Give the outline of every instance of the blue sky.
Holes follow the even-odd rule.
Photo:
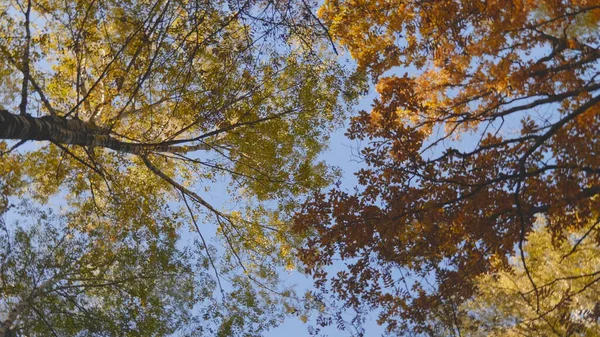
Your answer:
[[[352,190],[358,184],[354,174],[362,166],[357,155],[359,146],[357,142],[349,140],[344,134],[348,125],[348,121],[331,135],[329,150],[320,157],[329,165],[339,167],[342,171],[342,187],[348,190]],[[292,337],[309,336],[306,323],[301,322],[299,318],[289,317],[281,326],[266,333],[264,337]],[[297,272],[281,274],[287,285],[296,284],[298,293],[302,294],[306,291],[312,289],[312,280]],[[230,198],[224,183],[212,185],[210,191],[206,193],[206,198],[214,205],[220,205],[226,203]],[[367,322],[365,327],[368,336],[377,336],[383,332],[383,328],[375,324],[376,314],[372,314],[372,320]],[[373,91],[370,94],[362,98],[355,110],[369,110],[374,96]],[[63,204],[64,194],[59,194],[51,199],[52,206],[59,209]],[[322,332],[330,336],[348,336],[347,332],[340,331],[333,327]],[[214,226],[207,224],[201,228],[207,239],[214,234]],[[39,144],[31,142],[21,148],[20,151],[28,151],[37,148]],[[194,237],[196,233],[189,233],[190,237]],[[349,56],[341,55],[340,60]]]
[[[331,135],[329,149],[320,157],[330,165],[338,167],[342,170],[341,187],[350,191],[357,185],[357,180],[354,174],[363,166],[358,156],[360,144],[347,138],[344,134],[349,124],[348,117],[345,124]],[[303,337],[310,336],[306,324],[296,317],[288,317],[283,324],[265,334],[264,337]],[[301,294],[308,290],[313,289],[311,280],[307,277],[297,272],[281,275],[288,285],[296,285],[298,293]],[[377,314],[372,313],[370,319],[365,325],[366,336],[379,336],[384,332],[384,328],[376,324]],[[376,94],[372,85],[369,94],[361,98],[359,104],[354,108],[355,112],[362,110],[370,111],[373,100]],[[332,337],[350,336],[348,332],[340,331],[333,326],[329,328],[322,330],[321,334]],[[314,323],[309,320],[308,324]]]

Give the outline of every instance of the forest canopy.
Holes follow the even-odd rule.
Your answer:
[[[279,272],[297,264],[292,252],[301,237],[290,232],[287,224],[300,196],[327,185],[334,173],[316,158],[325,149],[328,136],[347,111],[343,98],[349,102],[356,99],[355,88],[344,89],[347,72],[337,63],[326,30],[314,13],[316,4],[312,1],[102,0],[61,1],[47,0],[0,0],[0,179],[2,220],[0,243],[0,336],[93,336],[234,335],[255,336],[280,323],[285,315],[304,310],[303,300],[279,281]],[[210,200],[215,193],[222,196],[220,200]]]
[[[378,95],[369,111],[363,111],[351,121],[347,136],[362,143],[360,156],[366,166],[356,173],[360,185],[354,191],[340,186],[315,195],[296,218],[296,231],[311,235],[301,256],[319,288],[315,296],[337,300],[341,309],[352,308],[361,316],[374,311],[391,334],[463,336],[466,317],[458,306],[475,296],[477,279],[514,267],[511,256],[516,256],[535,298],[533,313],[544,318],[547,294],[538,273],[542,267],[531,261],[525,247],[538,217],[545,218],[550,252],[563,250],[573,233],[581,233],[592,246],[600,244],[598,225],[600,182],[600,85],[598,81],[600,48],[600,4],[596,1],[453,1],[395,1],[326,0],[319,12],[335,41],[344,46],[356,61],[360,71],[370,76]],[[559,321],[551,321],[548,326],[564,331]],[[592,288],[597,278],[585,278]],[[583,249],[581,245],[574,244],[573,250]],[[573,271],[580,267],[573,261]]]
[[[373,312],[390,336],[597,335],[600,313],[597,296],[600,252],[600,82],[600,2],[592,0],[441,0],[437,1],[361,0],[76,0],[0,0],[0,336],[260,336],[290,316],[298,316],[316,336],[329,324],[357,335],[369,335],[362,325]],[[341,174],[318,158],[327,148],[330,132],[351,116],[346,135],[358,144],[363,167],[356,173],[358,186],[334,184]],[[296,269],[315,278],[315,289],[304,296],[282,281],[282,273]],[[352,115],[353,106],[370,85],[378,94],[368,110]],[[342,63],[346,55],[352,57],[352,66]]]

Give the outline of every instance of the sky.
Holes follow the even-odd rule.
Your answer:
[[[351,191],[358,183],[354,173],[364,166],[360,161],[359,154],[360,143],[349,139],[344,134],[349,125],[348,117],[343,125],[331,135],[329,149],[321,155],[321,160],[324,160],[328,165],[337,167],[342,170],[341,183],[341,187]],[[306,324],[296,317],[288,317],[284,323],[264,335],[264,337],[305,337],[310,336]],[[287,285],[296,285],[298,293],[301,294],[309,290],[313,289],[312,280],[298,272],[294,272],[286,275],[280,275]],[[373,313],[364,325],[366,336],[379,336],[384,332],[384,328],[376,324],[377,314]],[[354,109],[355,112],[362,110],[370,111],[372,102],[376,95],[372,86],[369,93],[361,98],[358,105]],[[331,337],[338,337],[349,336],[348,332],[340,331],[333,326],[329,328],[322,330],[321,334]],[[308,321],[308,325],[315,322]]]
[[[343,173],[341,179],[341,187],[350,191],[358,184],[354,173],[363,167],[358,156],[360,145],[355,141],[349,140],[344,134],[349,123],[346,120],[346,124],[333,133],[330,142],[329,149],[321,155],[321,159],[325,161],[328,165],[339,167]],[[287,317],[286,321],[278,327],[264,334],[265,337],[300,337],[309,336],[307,325],[298,318],[292,317]],[[297,294],[303,294],[304,292],[312,289],[312,280],[298,272],[293,272],[289,273],[283,273],[281,277],[286,285],[296,285]],[[229,200],[225,186],[212,186],[212,190],[208,192],[206,196],[209,202],[214,205],[219,205]],[[376,324],[377,315],[374,312],[364,325],[367,336],[379,336],[384,332],[384,328]],[[355,111],[362,110],[370,110],[373,99],[375,96],[373,88],[371,86],[371,92],[360,100],[359,104],[355,107]],[[348,332],[340,331],[333,327],[326,329],[321,333],[328,336],[337,337],[349,336]],[[212,226],[205,226],[202,232],[206,235],[212,231]],[[346,57],[343,54],[340,59]],[[62,199],[59,195],[58,199]]]
[[[331,135],[329,149],[320,156],[329,166],[335,166],[341,169],[343,173],[341,179],[342,187],[352,190],[357,183],[354,173],[363,166],[359,163],[358,153],[360,144],[347,138],[344,134],[348,126],[348,120]],[[264,337],[294,337],[309,336],[307,325],[298,318],[288,316],[285,322],[278,327],[266,333]],[[281,275],[285,285],[296,285],[297,293],[301,295],[305,292],[312,289],[312,280],[298,272],[289,272]],[[212,205],[226,204],[230,197],[227,193],[226,182],[211,186],[211,190],[203,194]],[[376,314],[366,324],[367,336],[378,336],[383,329],[375,324]],[[354,107],[354,111],[363,110],[369,110],[374,96],[371,92],[361,99],[358,105]],[[35,150],[46,144],[34,142],[29,142],[18,149],[23,152]],[[333,327],[322,332],[325,336],[348,336],[347,332],[340,331]],[[64,194],[53,196],[50,201],[54,207],[59,208],[64,205]],[[210,240],[210,236],[214,235],[214,226],[207,224],[202,229],[205,236]],[[16,219],[14,214],[10,214],[6,220],[10,223]],[[189,233],[191,239],[196,233]]]

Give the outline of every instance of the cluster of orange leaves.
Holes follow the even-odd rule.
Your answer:
[[[582,229],[598,216],[600,208],[600,93],[600,34],[600,1],[468,0],[327,0],[318,13],[329,26],[331,35],[350,51],[360,70],[370,75],[379,95],[370,112],[363,111],[353,119],[347,136],[364,144],[361,153],[367,167],[358,172],[360,187],[355,193],[338,188],[315,197],[296,218],[296,230],[313,233],[301,256],[323,291],[330,292],[347,307],[380,309],[380,322],[392,329],[431,333],[440,327],[431,322],[436,311],[448,327],[458,323],[448,310],[473,295],[473,277],[502,266],[491,261],[506,261],[508,255],[518,251],[538,216],[543,216],[557,241],[569,230]],[[345,269],[337,260],[345,261]]]

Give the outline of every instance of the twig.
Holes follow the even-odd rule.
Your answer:
[[[221,282],[218,270],[215,265],[213,259],[211,255],[206,241],[201,232],[194,215],[192,210],[186,198],[186,194],[180,191],[184,202],[187,208],[193,223],[198,234],[202,241],[206,253],[210,263],[214,271],[221,294],[223,299],[225,298],[225,294],[221,284]]]
[[[92,166],[88,163],[84,161],[71,152],[69,149],[57,142],[53,142],[55,145],[62,149],[65,153],[69,154],[72,158],[91,169],[92,170],[102,177],[104,177],[104,173]]]
[[[310,7],[306,2],[305,0],[302,0],[302,2],[310,14],[317,22],[325,32],[331,44],[333,50],[336,55],[340,55],[339,54],[335,46],[335,42],[330,34],[329,30],[322,22],[312,11]]]
[[[26,38],[25,45],[23,53],[22,62],[23,76],[21,96],[21,102],[19,106],[21,115],[27,115],[28,87],[30,75],[30,43],[31,39],[30,22],[31,4],[31,0],[28,0],[27,4],[27,8],[25,13],[25,20]]]
[[[26,142],[28,141],[26,140],[21,140],[6,151],[0,152],[0,157],[5,156],[3,155],[8,154],[22,145]]]
[[[578,247],[582,242],[595,228],[600,222],[600,216],[596,221],[590,228],[574,245],[569,253],[561,257],[560,263],[562,263],[564,259],[571,255],[575,252]]]

